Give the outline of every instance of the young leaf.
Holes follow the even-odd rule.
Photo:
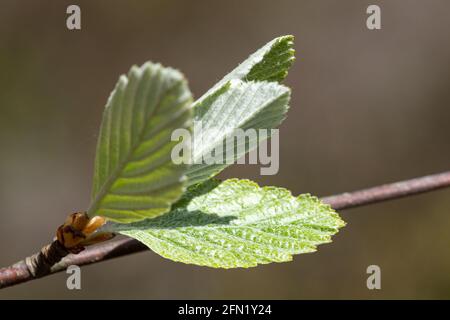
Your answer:
[[[237,128],[246,129],[270,129],[278,127],[284,119],[290,96],[289,88],[275,84],[282,81],[286,77],[289,68],[294,61],[293,36],[289,35],[274,39],[262,47],[216,84],[194,103],[195,121],[201,123],[204,131],[203,137],[211,138],[194,146],[193,155],[194,164],[189,170],[188,174],[189,186],[204,181],[220,172],[230,164],[208,164],[200,160],[208,157],[211,151],[219,145],[225,143],[225,139]],[[259,137],[258,141],[247,141],[244,152],[235,152],[235,159],[239,158],[256,147],[264,138]],[[271,81],[276,83],[269,83],[265,81]]]
[[[234,138],[237,128],[244,129],[269,129],[277,127],[284,119],[287,111],[290,97],[290,89],[275,82],[244,82],[240,80],[230,80],[213,95],[202,101],[196,108],[194,121],[201,124],[201,138],[194,135],[194,147],[192,151],[193,164],[188,170],[188,184],[192,185],[203,181],[215,175],[233,162],[225,163],[225,159],[229,154],[234,154],[233,160],[237,159],[256,147],[264,138],[258,137],[238,140],[243,145],[236,145],[226,144],[227,138]],[[223,153],[214,154],[223,160],[208,164],[204,159],[210,157],[212,151],[219,147]],[[194,134],[198,133],[194,125]]]
[[[294,37],[291,35],[285,35],[274,39],[268,43],[251,55],[248,58],[216,84],[194,103],[195,107],[205,99],[218,91],[229,81],[235,79],[246,81],[270,81],[281,82],[287,75],[288,71],[295,59],[294,54],[293,43]]]
[[[225,268],[248,267],[274,262],[291,261],[294,254],[313,252],[319,244],[331,242],[331,237],[345,224],[333,210],[316,198],[306,194],[294,198],[287,189],[272,187],[260,187],[251,181],[232,179],[221,183],[215,180],[211,180],[191,188],[173,207],[171,212],[160,217],[126,225],[113,224],[110,228],[123,234],[137,239],[162,256],[180,262],[204,266]]]
[[[88,211],[89,216],[99,215],[121,223],[127,223],[157,216],[168,211],[172,203],[179,199],[184,191],[186,165],[175,165],[171,160],[171,151],[176,142],[170,139],[173,130],[177,128],[189,128],[191,124],[191,107],[192,97],[182,73],[170,68],[164,68],[158,64],[146,63],[140,67],[133,66],[127,76],[122,75],[110,96],[105,108],[97,146],[91,206]]]

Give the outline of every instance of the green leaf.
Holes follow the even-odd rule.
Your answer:
[[[236,79],[246,81],[270,81],[281,82],[287,75],[289,70],[295,59],[293,45],[294,37],[291,35],[285,35],[274,39],[268,43],[251,55],[248,58],[205,93],[202,97],[197,100],[194,104],[196,106],[208,97],[214,94],[219,90],[227,83],[231,80]]]
[[[175,165],[171,160],[171,149],[179,142],[171,140],[172,130],[179,128],[190,128],[192,120],[191,104],[192,100],[186,81],[181,73],[171,68],[165,68],[158,64],[146,63],[140,67],[133,66],[127,76],[122,75],[108,100],[105,108],[97,146],[91,206],[88,211],[89,216],[99,215],[118,222],[127,223],[157,216],[169,211],[171,204],[180,198],[184,190],[186,165]]]
[[[269,129],[277,127],[284,119],[287,111],[290,97],[290,89],[275,82],[244,82],[240,80],[231,80],[213,95],[209,97],[197,106],[194,120],[196,124],[201,123],[201,140],[198,136],[198,131],[194,125],[194,141],[192,153],[192,164],[188,171],[189,186],[211,178],[233,162],[225,162],[227,155],[234,154],[233,160],[237,159],[257,147],[258,143],[268,138],[271,133],[270,129],[267,136],[260,135],[258,130],[256,137],[249,135],[248,140],[240,139],[238,145],[226,144],[227,138],[231,140],[235,135],[237,127],[244,130],[251,129]],[[222,149],[215,156],[223,160],[208,164],[205,160],[210,158],[216,148]]]
[[[217,174],[231,164],[207,164],[201,159],[208,158],[212,150],[225,143],[226,138],[233,134],[234,129],[272,129],[278,127],[285,118],[290,97],[289,88],[276,84],[285,78],[291,65],[294,61],[293,36],[288,35],[275,38],[257,51],[221,80],[194,103],[195,121],[202,124],[203,130],[202,136],[208,139],[199,143],[194,142],[193,159],[194,164],[188,171],[189,185],[200,183]],[[268,137],[258,136],[257,141],[251,140],[246,141],[244,152],[236,146],[235,159],[239,158],[256,147]],[[230,149],[222,148],[229,153]],[[269,130],[269,136],[273,133]]]
[[[191,188],[173,207],[171,212],[157,218],[126,225],[112,225],[110,228],[123,234],[137,239],[162,256],[175,261],[204,266],[225,268],[248,267],[275,262],[292,261],[292,255],[313,252],[319,244],[331,242],[331,237],[345,224],[330,207],[311,195],[306,194],[295,197],[286,189],[274,187],[260,187],[251,181],[232,179],[221,183],[215,180],[211,180]]]

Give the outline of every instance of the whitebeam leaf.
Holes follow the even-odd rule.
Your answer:
[[[88,211],[89,216],[103,216],[116,222],[127,223],[157,216],[169,211],[171,204],[180,198],[184,191],[186,164],[176,165],[171,161],[171,149],[179,142],[171,140],[172,130],[179,128],[190,128],[192,120],[191,110],[192,98],[185,79],[181,73],[171,68],[165,68],[158,64],[146,63],[140,67],[133,66],[127,76],[122,75],[108,100],[105,108],[97,146],[91,206]]]
[[[295,197],[286,189],[274,187],[260,187],[251,181],[232,179],[221,183],[215,180],[210,180],[204,183],[190,188],[183,198],[174,205],[171,212],[160,217],[126,225],[122,224],[114,224],[108,228],[137,239],[162,256],[175,261],[204,266],[223,268],[251,267],[272,262],[292,261],[292,255],[316,251],[316,245],[331,242],[331,237],[345,224],[333,209],[316,198],[307,194]]]
[[[226,157],[230,154],[234,156],[231,160],[235,160],[257,147],[260,142],[270,137],[271,129],[276,127],[284,120],[290,98],[290,89],[275,82],[244,82],[240,80],[231,80],[213,95],[204,100],[196,107],[194,119],[194,141],[192,153],[192,164],[188,171],[189,186],[211,178],[233,162],[226,162]],[[238,144],[227,144],[226,140],[236,137],[236,129],[253,129],[258,130],[256,135],[250,135],[244,139],[238,139]],[[212,157],[214,149],[221,151],[213,154],[220,159],[213,163],[204,160]],[[259,135],[259,129],[269,129],[267,136]],[[201,125],[201,130],[196,128]]]
[[[294,55],[296,51],[293,49],[294,37],[291,35],[285,35],[274,39],[255,52],[217,83],[193,104],[196,106],[208,97],[214,94],[224,86],[225,84],[234,79],[246,81],[258,81],[281,82],[287,75],[289,70],[295,59]]]
[[[201,123],[203,132],[202,136],[206,141],[194,139],[193,161],[194,165],[188,170],[189,185],[200,183],[217,174],[231,164],[209,164],[201,160],[209,157],[213,149],[226,142],[225,139],[231,135],[235,129],[272,129],[278,127],[285,118],[291,93],[288,88],[277,84],[286,77],[288,70],[295,60],[293,45],[294,36],[286,35],[274,39],[254,53],[216,84],[194,103],[195,122]],[[258,135],[256,141],[249,140],[245,142],[244,150],[236,146],[235,160],[256,148],[259,144],[271,135],[273,131],[269,131],[269,136]],[[223,148],[226,156],[230,149]]]

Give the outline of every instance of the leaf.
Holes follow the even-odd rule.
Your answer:
[[[194,103],[195,107],[208,97],[214,94],[222,88],[227,83],[231,80],[236,79],[246,81],[269,81],[281,82],[287,75],[288,71],[295,59],[293,45],[294,37],[291,35],[285,35],[274,39],[268,43],[251,55],[248,58],[216,84]]]
[[[194,165],[188,171],[188,184],[191,185],[202,182],[215,175],[231,164],[207,164],[201,159],[208,158],[212,150],[225,142],[226,138],[232,134],[234,129],[272,129],[278,127],[285,118],[291,93],[288,88],[271,82],[276,81],[280,82],[286,77],[289,68],[294,61],[293,36],[288,35],[275,38],[257,51],[221,80],[194,103],[195,122],[203,124],[203,137],[208,137],[207,141],[196,143],[194,138],[193,161]],[[234,159],[237,159],[254,149],[273,133],[269,130],[269,136],[264,137],[258,136],[257,141],[248,140],[242,153],[236,151]],[[224,150],[230,152],[230,148]]]
[[[233,162],[225,162],[227,155],[234,153],[233,160],[237,159],[258,146],[260,142],[268,138],[272,131],[265,137],[258,134],[253,138],[239,140],[237,145],[226,144],[226,140],[234,137],[237,127],[244,130],[251,129],[269,129],[277,127],[284,119],[287,111],[290,97],[290,89],[274,82],[244,82],[240,80],[231,80],[213,95],[204,100],[197,108],[194,118],[194,140],[192,154],[192,164],[188,171],[189,186],[211,178]],[[209,164],[204,160],[211,157],[212,151],[217,148],[222,149],[221,153],[213,154],[221,160]],[[201,123],[201,130],[197,130],[197,124]]]
[[[316,251],[316,245],[331,242],[331,237],[345,224],[329,205],[324,204],[318,199],[308,194],[295,197],[286,189],[274,187],[261,187],[248,180],[231,179],[221,183],[216,180],[209,180],[203,184],[191,187],[181,200],[174,205],[171,212],[157,218],[126,225],[112,225],[110,228],[123,234],[137,239],[162,256],[175,261],[204,266],[225,268],[248,267],[275,262],[283,262],[292,260],[292,255]]]
[[[103,216],[111,220],[124,223],[155,217],[169,211],[171,204],[180,198],[184,190],[186,165],[175,165],[171,160],[171,149],[179,142],[170,140],[172,131],[177,128],[190,128],[192,117],[191,107],[192,97],[182,73],[170,68],[165,68],[158,64],[146,63],[140,67],[133,66],[127,76],[122,75],[108,100],[105,108],[97,146],[91,206],[88,211],[89,216]]]

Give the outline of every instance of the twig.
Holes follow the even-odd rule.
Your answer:
[[[450,186],[450,171],[442,173],[426,176],[404,181],[392,183],[352,192],[335,195],[322,198],[322,201],[329,204],[336,210],[347,209],[393,199],[396,199],[416,194],[432,191]],[[77,265],[79,266],[91,264],[117,257],[148,250],[146,246],[134,239],[127,238],[108,242],[103,244],[88,248],[84,251],[76,255],[70,254],[53,266],[47,275],[65,270],[70,265]],[[9,267],[0,269],[0,288],[7,287],[38,278],[30,272],[25,259]]]
[[[330,196],[322,198],[322,201],[331,205],[335,210],[346,209],[370,204],[404,197],[431,191],[443,188],[450,186],[450,171],[446,172],[417,178],[383,185],[357,191]]]

